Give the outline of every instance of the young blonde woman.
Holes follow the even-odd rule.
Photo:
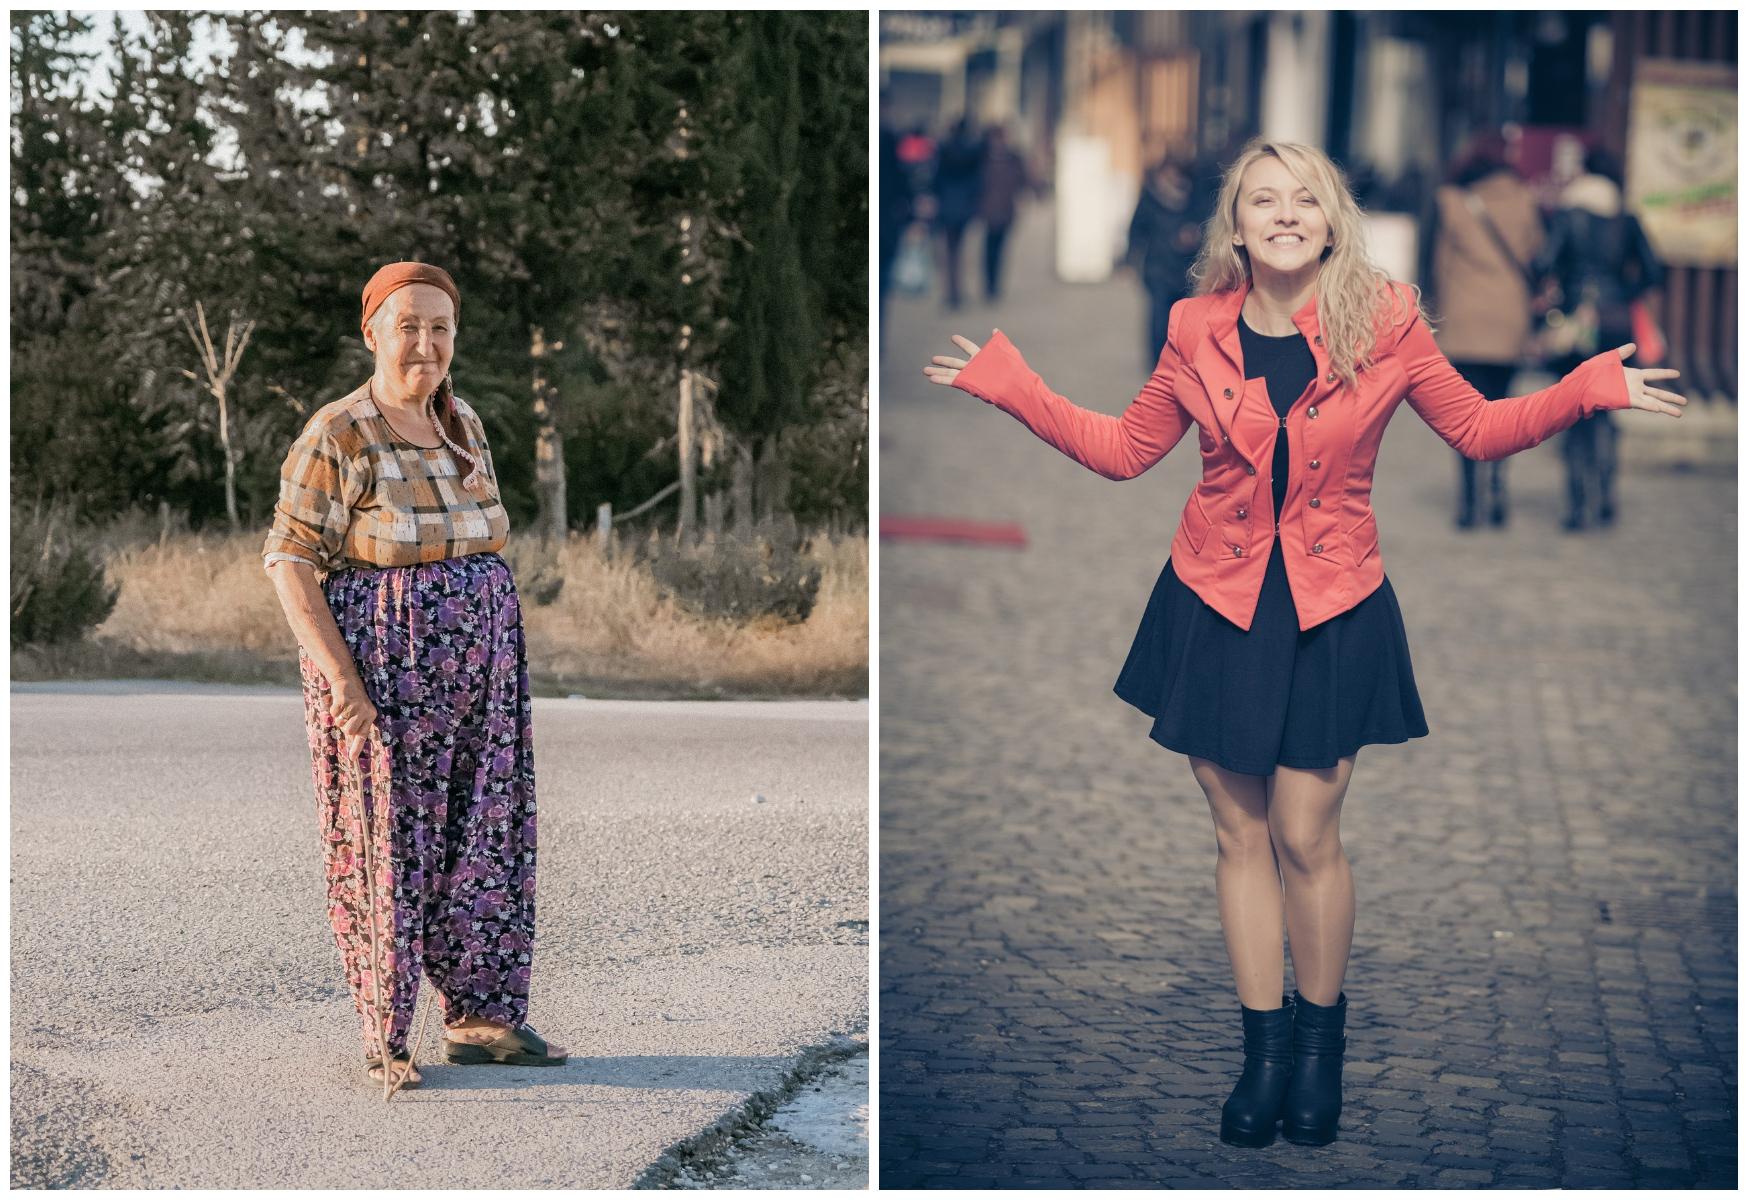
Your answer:
[[[1269,1145],[1277,1129],[1297,1144],[1327,1144],[1338,1130],[1346,1000],[1343,984],[1355,920],[1352,876],[1339,839],[1339,813],[1361,745],[1398,743],[1427,733],[1400,611],[1383,569],[1370,495],[1377,450],[1388,422],[1402,399],[1465,457],[1491,461],[1530,447],[1596,411],[1632,407],[1679,417],[1685,399],[1654,385],[1678,372],[1624,368],[1631,344],[1590,357],[1545,391],[1489,403],[1440,354],[1414,288],[1392,281],[1367,257],[1361,214],[1339,169],[1316,147],[1254,140],[1228,168],[1192,274],[1197,294],[1172,306],[1165,347],[1150,378],[1120,418],[1084,410],[1049,389],[999,330],[982,347],[954,335],[966,357],[936,356],[924,374],[1005,410],[1062,453],[1112,479],[1132,478],[1156,464],[1196,425],[1204,475],[1186,507],[1115,691],[1153,718],[1152,739],[1187,756],[1215,820],[1217,902],[1240,1004],[1245,1067],[1222,1112],[1221,1138],[1236,1145]],[[1294,969],[1296,992],[1284,996],[1283,919]]]

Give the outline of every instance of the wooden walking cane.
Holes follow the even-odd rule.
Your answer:
[[[392,1007],[384,1004],[380,946],[377,928],[378,917],[371,809],[366,797],[362,765],[347,752],[345,734],[341,732],[340,754],[350,768],[345,778],[355,787],[354,794],[360,814],[366,878],[366,897],[371,946],[372,989],[378,1021],[378,1061],[383,1071],[384,1095],[385,1103],[392,1097],[392,1061],[388,1050],[389,1016]],[[372,752],[373,776],[377,756]],[[367,745],[375,739],[374,729]]]
[[[423,1004],[423,1010],[417,1025],[417,1030],[413,1038],[408,1044],[408,1052],[409,1062],[406,1071],[399,1076],[389,1094],[390,1099],[399,1090],[402,1084],[410,1075],[416,1060],[417,1051],[422,1042],[424,1033],[431,1009],[435,1006],[434,1001],[426,1000]],[[422,974],[419,981],[422,983]]]
[[[373,986],[375,990],[379,1020],[379,1058],[384,1074],[384,1102],[390,1101],[410,1077],[415,1065],[417,1049],[422,1043],[433,1003],[426,1000],[414,1036],[408,1045],[408,1064],[404,1070],[395,1071],[388,1049],[388,1032],[393,1003],[384,1004],[381,962],[376,926],[375,883],[375,868],[369,808],[365,805],[362,768],[355,763],[352,776],[358,783],[357,795],[360,811],[364,814],[367,882],[367,901],[371,915]],[[372,729],[371,739],[373,784],[379,780],[381,773],[374,769],[381,751],[380,739]],[[371,791],[374,796],[377,789],[373,786]],[[422,981],[422,977],[416,983],[416,989]]]

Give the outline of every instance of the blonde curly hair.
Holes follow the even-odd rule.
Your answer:
[[[1347,387],[1355,386],[1360,366],[1372,366],[1380,334],[1417,316],[1427,321],[1418,286],[1412,287],[1411,302],[1367,254],[1362,214],[1339,167],[1322,150],[1306,144],[1255,139],[1246,144],[1224,173],[1213,215],[1205,227],[1203,244],[1190,273],[1197,295],[1234,290],[1251,277],[1248,250],[1233,244],[1240,185],[1248,166],[1266,156],[1275,156],[1314,197],[1329,223],[1332,243],[1324,252],[1316,283],[1317,316],[1334,371]]]

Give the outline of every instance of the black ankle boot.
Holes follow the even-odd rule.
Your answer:
[[[1291,999],[1283,995],[1281,1008],[1274,1010],[1256,1010],[1241,1005],[1243,1032],[1244,1064],[1242,1074],[1222,1109],[1221,1140],[1230,1144],[1259,1148],[1273,1143],[1291,1072],[1293,1009]]]
[[[1282,1114],[1282,1136],[1298,1145],[1324,1145],[1335,1139],[1341,1107],[1341,1076],[1345,1045],[1344,1029],[1346,1008],[1345,992],[1341,993],[1333,1006],[1313,1005],[1295,990],[1293,1001],[1293,1059],[1290,1080]]]

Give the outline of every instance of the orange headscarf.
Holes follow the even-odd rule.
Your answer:
[[[363,291],[361,329],[368,326],[370,319],[389,295],[403,287],[415,283],[423,283],[442,289],[451,299],[456,319],[459,319],[460,298],[458,289],[450,275],[441,268],[414,261],[402,261],[385,265],[372,276]]]

